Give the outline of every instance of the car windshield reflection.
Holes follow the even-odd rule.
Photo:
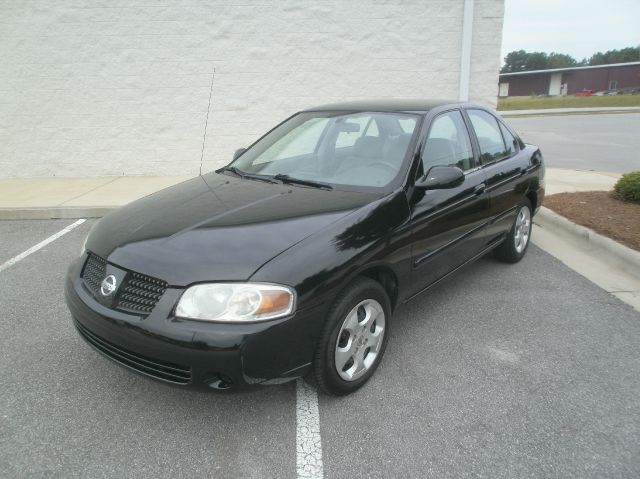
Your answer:
[[[231,164],[232,171],[242,175],[258,175],[262,178],[276,178],[282,181],[313,187],[324,187],[380,189],[387,187],[398,177],[403,168],[409,146],[419,120],[417,115],[400,113],[364,112],[355,113],[335,112],[304,112],[290,118],[261,139]]]

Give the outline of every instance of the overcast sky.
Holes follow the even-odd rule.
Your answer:
[[[503,35],[502,58],[510,51],[519,50],[567,53],[579,60],[596,52],[640,45],[640,0],[612,0],[600,1],[578,0],[505,0],[506,6]]]

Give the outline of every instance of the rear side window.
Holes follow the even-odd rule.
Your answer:
[[[518,143],[513,135],[506,127],[502,122],[498,122],[506,145],[507,156],[510,156],[514,154],[518,151]]]
[[[513,153],[513,141],[510,153],[506,146],[497,119],[492,115],[482,110],[469,109],[467,111],[479,143],[481,156],[481,162],[485,164],[505,158]]]

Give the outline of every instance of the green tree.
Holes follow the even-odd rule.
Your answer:
[[[553,52],[549,54],[542,52],[528,52],[524,50],[518,50],[508,53],[504,59],[504,65],[501,70],[501,73],[509,73],[516,72],[570,67],[582,65],[599,65],[615,63],[623,63],[627,62],[640,61],[640,46],[611,50],[604,52],[597,52],[588,59],[584,59],[579,62],[570,55],[561,53]]]
[[[627,62],[640,61],[640,47],[626,47],[628,48],[609,50],[605,52],[598,52],[591,56],[588,63],[590,65],[599,65],[615,63],[623,63]]]
[[[518,50],[509,53],[504,59],[505,63],[500,72],[507,73],[524,71],[541,70],[552,68],[560,68],[574,66],[579,63],[570,55],[553,52],[549,54],[543,52],[527,52],[523,50]]]
[[[547,54],[543,52],[531,52],[528,56],[526,63],[526,71],[537,70],[541,70],[549,68],[548,65],[548,61],[549,59]]]
[[[526,71],[526,61],[529,55],[526,51],[522,50],[516,50],[508,53],[504,59],[504,65],[501,70],[501,73],[509,73],[522,71]]]
[[[575,66],[579,65],[578,64],[577,60],[571,56],[567,54],[553,52],[548,55],[546,69],[565,68]]]
[[[548,56],[545,52],[527,52],[523,50],[518,50],[508,53],[504,60],[506,62],[500,72],[505,73],[536,70],[547,68]]]

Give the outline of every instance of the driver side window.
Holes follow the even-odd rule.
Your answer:
[[[461,113],[457,110],[439,114],[433,121],[423,149],[420,175],[425,175],[433,166],[455,166],[464,171],[473,168],[473,155],[468,132]]]

